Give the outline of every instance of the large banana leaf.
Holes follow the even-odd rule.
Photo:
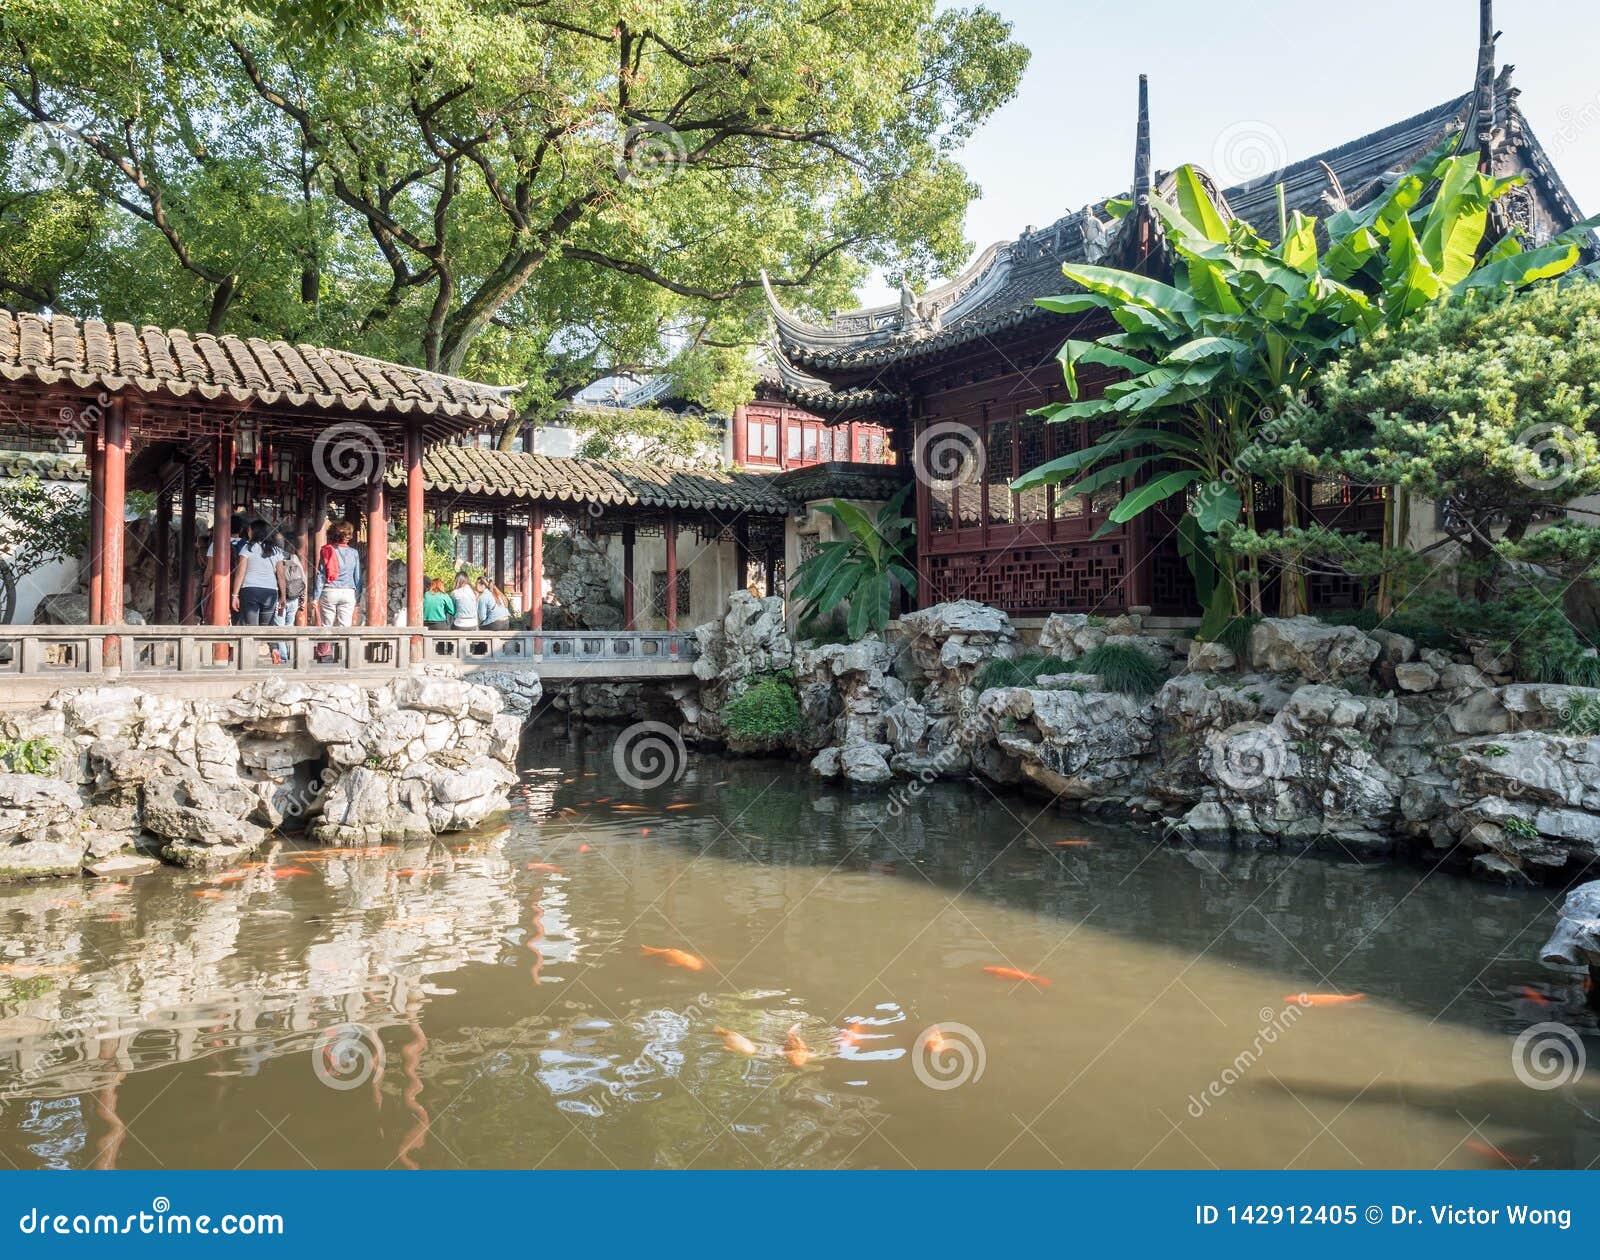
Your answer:
[[[1143,455],[1102,468],[1070,486],[1060,493],[1065,496],[1091,495],[1105,487],[1132,476],[1145,466],[1162,457],[1154,455]]]
[[[1123,498],[1108,515],[1108,524],[1124,524],[1149,508],[1171,497],[1203,477],[1198,470],[1187,469],[1167,474],[1140,487]]]
[[[1101,266],[1069,263],[1063,266],[1063,275],[1093,293],[1116,299],[1125,304],[1148,309],[1163,315],[1169,312],[1179,315],[1195,311],[1198,305],[1192,295],[1174,287],[1136,274]]]
[[[1226,242],[1228,238],[1228,228],[1205,191],[1192,167],[1186,164],[1179,167],[1175,175],[1178,203],[1183,215],[1200,229],[1200,233],[1213,242]]]
[[[1077,400],[1080,394],[1076,372],[1076,364],[1095,364],[1123,369],[1135,373],[1145,372],[1150,365],[1146,362],[1100,343],[1068,339],[1055,356],[1062,365],[1065,382],[1070,398]]]
[[[1132,428],[1119,431],[1101,443],[1072,452],[1038,466],[1022,475],[1010,484],[1011,491],[1021,492],[1061,482],[1078,473],[1088,469],[1108,455],[1128,450],[1142,444],[1172,444],[1176,436],[1157,429],[1145,428]]]

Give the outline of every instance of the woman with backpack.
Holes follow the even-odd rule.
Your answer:
[[[238,553],[233,580],[232,607],[242,626],[272,625],[284,606],[285,581],[282,551],[274,544],[273,531],[266,521],[259,519],[250,522],[248,540]]]
[[[361,566],[359,554],[351,544],[354,534],[353,526],[347,521],[339,521],[328,530],[328,543],[321,548],[316,565],[313,598],[317,604],[321,625],[328,628],[353,626],[355,612],[361,588]]]

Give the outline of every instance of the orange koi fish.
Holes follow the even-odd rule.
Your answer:
[[[813,1054],[800,1035],[800,1025],[797,1023],[788,1030],[784,1045],[785,1056],[794,1067],[803,1068],[812,1058]]]
[[[1053,847],[1091,847],[1095,842],[1089,839],[1083,838],[1072,838],[1053,842]]]
[[[1529,986],[1523,985],[1517,991],[1521,997],[1542,1006],[1551,1005],[1551,999]]]
[[[248,871],[228,871],[212,877],[207,882],[213,884],[225,884],[243,881],[249,878]]]
[[[754,1043],[740,1033],[718,1026],[713,1030],[722,1036],[724,1046],[728,1051],[748,1056],[753,1056],[757,1054],[757,1048]]]
[[[639,835],[644,836],[648,836],[650,833],[650,828],[644,827],[640,829]]]
[[[1366,997],[1365,993],[1345,994],[1323,994],[1301,993],[1287,995],[1282,999],[1285,1003],[1298,1005],[1309,1008],[1334,1006],[1363,1001]]]
[[[635,804],[618,803],[613,805],[613,810],[618,812],[631,811],[643,811],[646,807]]]
[[[191,890],[190,895],[196,898],[211,899],[220,899],[226,895],[220,890],[214,889]]]
[[[417,876],[424,876],[432,873],[432,868],[428,867],[421,868],[409,868],[397,869],[393,873],[396,877],[403,878],[409,878]]]
[[[949,1042],[944,1037],[941,1031],[936,1024],[930,1029],[924,1043],[930,1051],[939,1055],[949,1049]]]
[[[586,843],[581,843],[578,847],[577,852],[581,854],[592,851],[592,846]]]
[[[1029,982],[1042,987],[1050,986],[1051,981],[1047,978],[1008,966],[1000,966],[988,965],[983,967],[984,971],[995,976],[1012,980]]]
[[[560,868],[551,864],[539,862],[531,862],[526,864],[525,869],[532,871],[536,871],[548,873],[560,873]]]
[[[598,772],[590,771],[588,772],[583,772],[582,777],[597,777]]]
[[[697,803],[691,802],[681,802],[667,805],[665,808],[670,811],[692,809],[697,807]]]
[[[703,969],[706,965],[705,960],[691,953],[679,949],[641,946],[643,955],[661,957],[668,965],[696,971]]]
[[[308,876],[312,872],[296,867],[289,867],[280,869],[273,870],[271,874],[274,879],[289,879],[297,877]]]
[[[1511,1155],[1489,1142],[1476,1139],[1468,1139],[1464,1144],[1467,1148],[1475,1153],[1515,1168],[1526,1168],[1531,1164],[1530,1160]]]
[[[75,963],[54,965],[15,963],[0,965],[0,974],[26,976],[70,973],[78,970],[81,964]]]

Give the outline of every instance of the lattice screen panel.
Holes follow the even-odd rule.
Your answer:
[[[943,600],[974,599],[1019,615],[1042,615],[1057,611],[1116,612],[1126,604],[1122,583],[1125,570],[1124,545],[1120,542],[1052,548],[1014,548],[988,554],[930,555],[926,560],[931,589],[922,598],[923,605]]]

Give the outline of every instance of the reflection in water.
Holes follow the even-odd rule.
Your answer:
[[[1600,1104],[1583,1074],[1544,1090],[1526,1086],[1511,1055],[1515,1035],[1536,1022],[1563,1022],[1588,1038],[1596,1028],[1573,979],[1530,963],[1551,915],[1548,898],[1311,857],[1160,848],[1139,832],[1085,826],[968,784],[938,785],[893,815],[880,797],[821,787],[785,764],[703,759],[679,782],[638,794],[614,777],[607,743],[533,748],[510,830],[383,850],[284,850],[221,876],[163,870],[130,883],[0,888],[0,1158],[24,1167],[453,1166],[1586,1166],[1600,1151]],[[1365,1002],[1285,1012],[1283,994],[1366,992]],[[644,946],[696,955],[705,966],[673,965]],[[349,1034],[370,1054],[328,1053]]]

